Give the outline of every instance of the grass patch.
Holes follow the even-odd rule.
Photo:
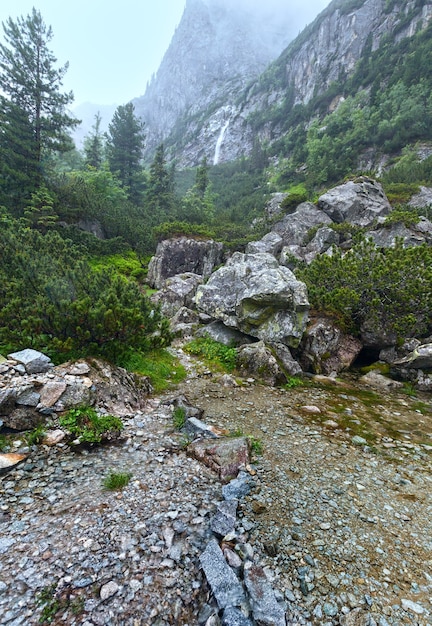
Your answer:
[[[235,369],[237,352],[235,348],[227,346],[209,338],[200,338],[193,340],[184,346],[184,351],[188,353],[202,358],[209,367],[224,371],[229,373]]]
[[[111,471],[103,480],[103,487],[107,490],[120,490],[124,488],[124,487],[128,485],[132,477],[132,473],[119,473]]]
[[[9,439],[8,437],[4,435],[0,435],[0,452],[5,452],[9,449],[10,445]]]
[[[179,430],[185,425],[186,419],[186,412],[184,408],[182,407],[177,407],[174,409],[173,416],[173,424],[176,429]]]
[[[187,374],[185,368],[180,364],[179,360],[166,350],[161,350],[152,351],[147,353],[135,352],[129,354],[119,364],[127,370],[149,377],[155,392],[159,393],[184,380]]]
[[[98,443],[111,432],[120,432],[124,427],[122,421],[117,417],[110,415],[100,415],[91,407],[81,407],[68,410],[59,420],[60,426],[66,429],[81,443],[93,444]]]

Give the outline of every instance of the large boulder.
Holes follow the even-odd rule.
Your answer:
[[[265,235],[262,239],[257,241],[251,242],[246,246],[246,253],[250,254],[261,253],[268,253],[277,256],[281,252],[283,245],[283,239],[278,233],[274,232],[270,232]]]
[[[286,375],[272,352],[261,340],[260,342],[248,345],[241,346],[238,350],[236,362],[237,368],[241,374],[254,377],[270,386],[274,386],[286,382]]]
[[[245,255],[237,252],[229,260],[226,265],[214,272],[207,283],[198,288],[196,299],[198,309],[211,316],[222,321],[226,326],[238,329],[242,332],[267,342],[280,342],[290,346],[297,346],[302,336],[307,323],[309,306],[305,284],[299,281],[288,268],[280,266],[274,257],[268,254]]]
[[[200,275],[190,272],[186,273],[180,274],[167,278],[163,283],[159,291],[151,296],[151,300],[156,303],[161,305],[161,310],[164,315],[169,318],[173,317],[181,307],[191,308],[198,286],[202,283],[203,279]]]
[[[195,333],[197,337],[206,337],[230,347],[235,347],[256,342],[256,339],[233,328],[229,328],[219,321],[215,321],[202,327]]]
[[[422,209],[432,205],[432,188],[428,187],[420,186],[420,192],[411,197],[408,204],[415,208]]]
[[[207,277],[211,274],[214,268],[222,262],[223,250],[223,244],[210,240],[200,240],[183,237],[173,239],[165,240],[158,244],[155,256],[150,260],[148,275],[148,281],[150,285],[158,289],[162,288],[166,279],[175,275],[189,272]]]
[[[23,349],[25,350],[9,354],[8,359],[15,361],[23,365],[27,374],[43,373],[49,371],[53,366],[49,357],[38,351],[31,349]]]
[[[355,225],[362,227],[367,227],[371,225],[379,218],[383,218],[389,214],[391,210],[391,206],[380,184],[368,178],[362,178],[355,181],[351,181],[330,190],[321,196],[318,201],[318,207],[336,223],[340,223],[347,221]]]
[[[304,202],[298,206],[295,212],[287,215],[273,226],[272,231],[280,236],[285,246],[292,245],[304,246],[307,242],[307,237],[311,229],[318,226],[324,226],[333,222],[327,214],[310,202]]]
[[[432,241],[432,223],[424,217],[419,219],[418,223],[412,226],[408,227],[402,222],[394,223],[366,233],[366,237],[372,239],[376,246],[380,248],[384,248],[393,247],[397,239],[402,239],[404,247],[417,246]]]
[[[329,320],[325,318],[318,318],[312,322],[306,331],[298,351],[300,355],[299,359],[304,370],[319,374],[330,375],[349,368],[356,359],[362,348],[361,342],[357,339],[344,333]]]

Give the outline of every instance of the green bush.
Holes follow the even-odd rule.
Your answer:
[[[53,358],[63,360],[74,356],[99,355],[115,362],[132,347],[145,351],[165,345],[172,339],[168,329],[168,321],[163,319],[159,311],[141,291],[136,283],[120,275],[114,270],[94,271],[82,257],[80,250],[54,232],[44,235],[3,214],[0,218],[0,248],[2,252],[2,263],[0,267],[0,345],[27,346],[48,352]]]
[[[281,207],[283,210],[288,212],[292,210],[297,208],[298,205],[308,200],[308,193],[306,189],[303,185],[297,185],[288,189],[288,194],[281,203]]]
[[[93,408],[85,406],[69,410],[58,419],[61,427],[66,429],[81,443],[93,444],[97,443],[101,443],[103,439],[108,437],[110,433],[118,433],[122,431],[124,427],[122,421],[117,417],[110,415],[99,415]]]
[[[367,320],[378,323],[390,333],[394,333],[399,337],[416,336],[420,337],[425,336],[432,331],[430,312],[432,305],[432,248],[426,244],[415,247],[404,248],[402,241],[397,241],[394,247],[385,249],[378,249],[371,241],[362,240],[346,253],[334,247],[332,256],[322,255],[318,257],[308,266],[298,271],[298,277],[307,284],[310,302],[315,309],[335,315],[342,327],[351,332],[358,333],[362,323]]]

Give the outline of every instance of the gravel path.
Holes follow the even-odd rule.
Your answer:
[[[238,532],[246,536],[254,562],[263,566],[280,600],[287,603],[288,624],[310,624],[358,626],[411,624],[432,625],[432,479],[430,471],[430,400],[420,402],[403,396],[383,398],[351,388],[311,387],[277,391],[252,383],[226,387],[221,380],[197,376],[192,369],[188,380],[180,388],[194,404],[205,410],[204,421],[231,430],[241,430],[262,442],[265,453],[254,461],[256,490],[241,503]],[[145,411],[126,420],[126,439],[123,444],[77,453],[60,444],[54,447],[38,446],[23,465],[1,476],[0,535],[0,625],[37,624],[43,614],[57,624],[145,626],[219,624],[212,614],[212,600],[198,560],[209,539],[209,521],[221,496],[221,485],[208,469],[186,456],[180,437],[172,431],[171,410],[153,398]],[[122,492],[107,492],[101,483],[110,470],[131,472],[132,480]]]

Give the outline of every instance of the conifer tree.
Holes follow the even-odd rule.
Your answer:
[[[92,128],[92,132],[85,138],[84,142],[85,164],[98,170],[101,166],[104,158],[104,145],[103,136],[100,129],[101,121],[102,120],[99,110],[95,116],[95,122]]]
[[[41,163],[44,148],[62,151],[71,149],[71,142],[66,132],[80,122],[69,116],[65,109],[73,100],[73,92],[61,93],[60,88],[69,64],[57,69],[55,65],[57,60],[47,46],[53,36],[51,27],[46,26],[39,11],[33,8],[32,14],[14,21],[10,18],[3,24],[5,43],[0,44],[0,86],[11,102],[21,109],[26,115],[33,130],[36,160]]]
[[[17,212],[22,208],[42,181],[42,160],[52,150],[63,152],[71,149],[72,143],[67,131],[80,122],[66,113],[66,108],[73,100],[73,94],[60,91],[67,64],[59,69],[55,67],[56,59],[48,47],[52,34],[51,28],[46,26],[39,11],[33,9],[31,15],[19,18],[15,21],[10,18],[3,24],[4,36],[4,43],[0,43],[0,135],[1,142],[0,155],[0,195],[5,204]]]
[[[117,108],[111,121],[107,135],[106,151],[109,167],[112,173],[117,177],[121,184],[126,189],[131,200],[138,201],[141,193],[142,179],[141,175],[142,169],[141,161],[144,144],[144,124],[134,115],[134,107],[132,102]]]

